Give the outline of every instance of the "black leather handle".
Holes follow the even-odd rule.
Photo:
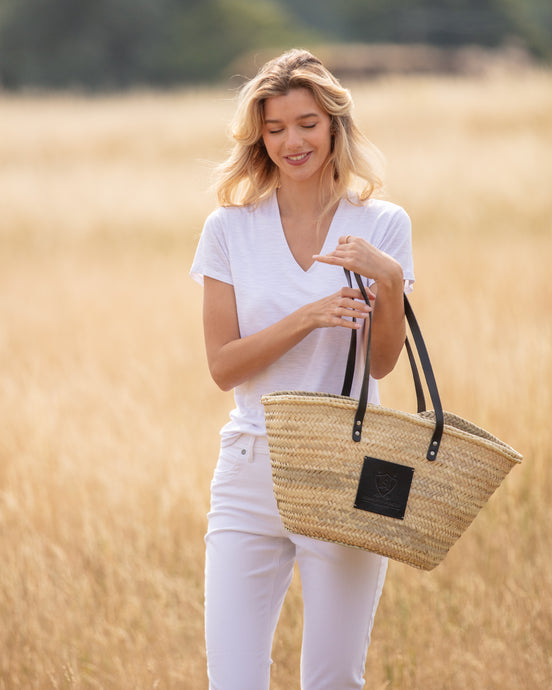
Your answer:
[[[444,422],[443,412],[439,394],[428,352],[418,324],[408,298],[404,294],[404,303],[405,315],[413,338],[435,413],[435,425],[433,434],[427,451],[426,458],[432,461],[436,459],[442,438]],[[367,404],[370,372],[372,317],[371,311],[369,317],[369,329],[363,378],[352,434],[352,438],[356,442],[361,440],[363,423]],[[413,377],[416,392],[418,412],[423,412],[426,408],[422,385],[412,349],[407,337],[405,342]],[[342,395],[349,395],[352,383],[356,353],[356,331],[352,331]],[[354,276],[366,303],[370,303],[361,278],[358,274]],[[344,270],[350,287],[352,283],[349,271]]]
[[[351,340],[349,344],[349,353],[347,357],[347,365],[345,368],[345,377],[343,380],[343,387],[341,390],[341,395],[345,395],[347,396],[351,395],[351,388],[353,384],[353,377],[355,372],[356,352],[356,337],[357,331],[353,329],[351,332]],[[353,287],[351,280],[351,273],[344,267],[345,274],[349,287]],[[354,317],[352,321],[357,321]]]
[[[357,331],[353,329],[351,332],[349,349],[343,385],[341,395],[346,396],[350,395],[355,367],[356,353]],[[344,269],[345,275],[350,288],[352,284],[350,272],[346,269]],[[354,317],[352,321],[357,321]]]
[[[341,395],[346,396],[350,396],[355,367],[356,358],[357,330],[351,330],[350,344],[349,348],[343,385]],[[405,337],[405,344],[414,382],[417,402],[417,409],[418,413],[426,410],[426,405],[424,393],[414,354],[408,338],[409,337]],[[344,270],[349,287],[352,287],[351,274],[346,268]],[[354,317],[352,321],[357,321]]]

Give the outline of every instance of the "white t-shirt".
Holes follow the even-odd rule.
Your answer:
[[[210,214],[205,223],[190,273],[202,285],[204,275],[234,286],[240,334],[243,338],[266,328],[304,305],[332,294],[347,284],[343,268],[316,262],[306,271],[299,266],[289,249],[281,223],[276,193],[255,207],[221,207]],[[350,329],[336,327],[316,329],[269,367],[234,389],[236,407],[221,432],[223,436],[239,433],[265,435],[264,409],[260,400],[262,394],[278,391],[301,390],[341,394],[350,338]],[[373,245],[396,259],[402,267],[405,280],[405,290],[409,291],[414,280],[412,260],[410,219],[401,207],[386,201],[372,200],[358,206],[344,199],[339,203],[320,254],[330,253],[337,245],[339,237],[345,235],[362,236]],[[362,370],[362,348],[357,346],[357,367],[351,395],[357,398]],[[377,383],[370,379],[369,402],[379,403]]]

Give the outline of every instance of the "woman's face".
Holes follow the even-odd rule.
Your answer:
[[[263,139],[269,157],[279,169],[281,183],[292,182],[298,183],[319,180],[322,168],[331,151],[330,116],[319,107],[310,91],[304,87],[291,90],[285,95],[268,98],[264,104],[264,114]]]

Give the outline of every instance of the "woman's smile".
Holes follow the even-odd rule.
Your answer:
[[[307,153],[296,154],[285,156],[285,157],[290,164],[295,166],[299,166],[305,163],[311,156],[311,152],[305,152]]]

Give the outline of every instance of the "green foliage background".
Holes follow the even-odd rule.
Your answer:
[[[10,90],[28,86],[59,88],[77,86],[95,89],[112,89],[137,85],[166,85],[215,81],[226,75],[232,62],[241,55],[258,49],[281,48],[325,42],[367,42],[424,43],[442,46],[472,44],[494,47],[514,39],[539,59],[548,61],[552,56],[552,3],[548,0],[339,0],[197,0],[0,0],[0,85]]]

